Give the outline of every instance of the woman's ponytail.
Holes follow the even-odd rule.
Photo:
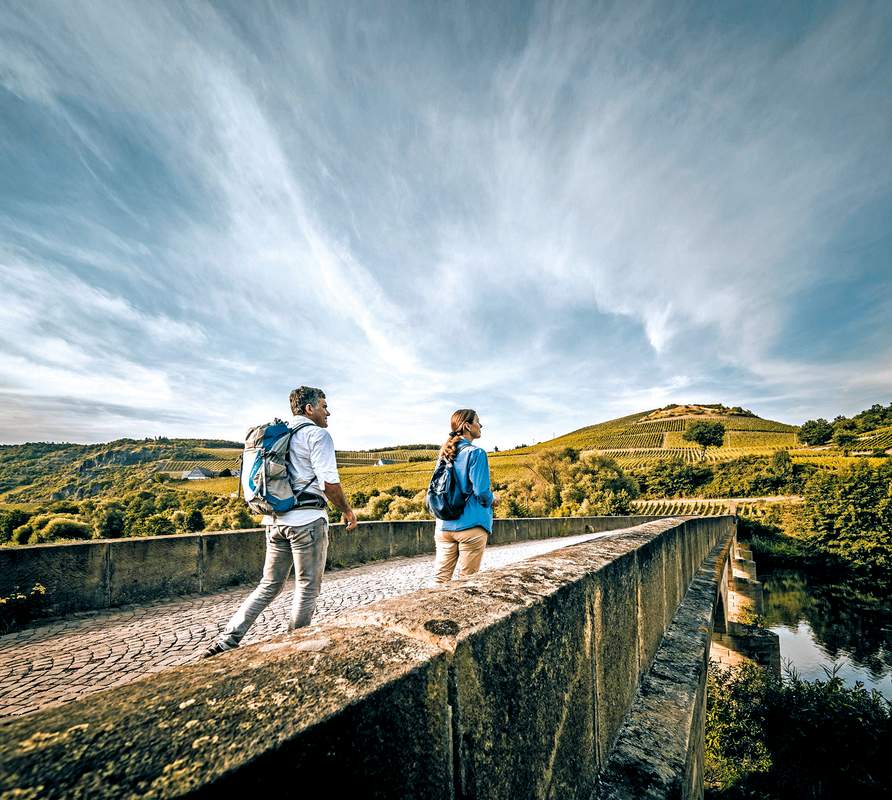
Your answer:
[[[477,416],[473,409],[459,409],[452,414],[451,421],[451,430],[449,436],[446,441],[440,449],[439,458],[454,461],[458,450],[458,443]]]

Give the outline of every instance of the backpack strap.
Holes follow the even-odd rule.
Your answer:
[[[315,475],[309,480],[303,486],[296,490],[292,485],[292,491],[296,497],[298,497],[305,492],[308,486],[316,480],[316,476]],[[290,430],[292,436],[303,428],[316,425],[312,422],[305,422]],[[286,463],[290,455],[290,443],[286,456]]]

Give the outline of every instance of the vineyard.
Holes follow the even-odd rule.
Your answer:
[[[208,460],[185,460],[175,461],[171,460],[159,462],[156,471],[170,473],[179,473],[191,471],[192,469],[199,468],[205,469],[211,472],[219,473],[224,470],[228,470],[235,475],[239,468],[239,462],[238,458],[230,459]]]
[[[735,514],[749,518],[758,518],[763,516],[767,513],[770,503],[762,501],[701,499],[693,499],[674,499],[634,501],[633,508],[635,513],[643,515],[668,516],[710,516]]]
[[[887,450],[892,448],[892,426],[886,426],[862,435],[857,438],[856,447],[860,450]]]
[[[667,419],[651,421],[641,421],[636,424],[636,428],[643,432],[658,432],[662,433],[669,432],[682,432],[685,428],[686,420],[682,418],[676,418],[672,419]]]
[[[438,451],[429,449],[390,449],[375,451],[336,451],[336,455],[338,466],[357,466],[375,464],[378,460],[382,460],[394,463],[407,463],[415,461],[432,461],[436,459]]]
[[[729,430],[726,434],[726,444],[729,448],[752,449],[766,448],[771,449],[782,449],[795,447],[798,443],[795,433],[748,430],[748,431]]]

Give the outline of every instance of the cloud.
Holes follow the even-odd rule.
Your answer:
[[[888,99],[890,13],[881,5],[853,3],[801,17],[795,9],[751,10],[737,24],[705,14],[697,4],[614,4],[536,3],[507,17],[497,7],[362,7],[210,4],[68,3],[56,7],[18,6],[1,11],[0,53],[0,179],[18,187],[0,197],[1,269],[11,292],[0,328],[0,377],[22,404],[35,397],[34,439],[47,429],[36,411],[49,385],[61,400],[129,406],[136,414],[116,417],[128,433],[162,420],[210,435],[238,436],[256,416],[282,414],[289,388],[303,382],[327,387],[342,443],[357,446],[430,438],[455,405],[488,409],[497,443],[557,432],[692,394],[735,404],[739,395],[778,397],[777,411],[819,407],[822,369],[851,386],[848,402],[866,402],[891,387],[881,361],[891,345],[888,333],[873,333],[874,354],[850,354],[854,325],[820,359],[796,351],[789,330],[804,303],[832,296],[840,243],[877,235],[892,185],[892,166],[884,155],[892,130]],[[858,315],[880,321],[884,281]],[[853,286],[873,280],[865,264],[850,259]],[[799,339],[816,336],[813,322],[796,323]],[[841,296],[837,314],[854,318]]]

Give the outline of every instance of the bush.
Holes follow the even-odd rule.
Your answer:
[[[724,800],[740,798],[788,799],[853,797],[864,798],[888,797],[892,789],[892,771],[887,753],[892,752],[892,706],[877,691],[867,692],[861,683],[849,689],[834,671],[828,672],[826,681],[803,681],[793,669],[787,668],[785,681],[758,666],[748,665],[730,670],[709,665],[705,755],[705,780],[708,797]]]
[[[144,520],[141,527],[144,535],[151,536],[171,535],[176,533],[175,525],[172,519],[161,514],[154,514]]]
[[[201,511],[196,508],[185,514],[185,529],[191,532],[197,532],[205,529],[205,520]],[[253,527],[254,523],[252,518],[248,527]]]
[[[93,530],[88,523],[70,517],[58,516],[51,519],[39,529],[34,531],[29,539],[30,544],[44,543],[68,539],[76,539],[80,540],[92,538]]]
[[[31,620],[43,606],[46,592],[45,587],[39,583],[35,583],[29,592],[20,592],[17,586],[11,595],[0,597],[0,635],[7,633],[16,626]]]
[[[117,503],[109,503],[99,508],[94,514],[94,530],[97,538],[118,538],[124,535],[125,529],[125,519],[122,507]]]
[[[26,512],[19,509],[0,509],[0,545],[12,540],[14,530],[26,524],[32,515],[30,512]]]

